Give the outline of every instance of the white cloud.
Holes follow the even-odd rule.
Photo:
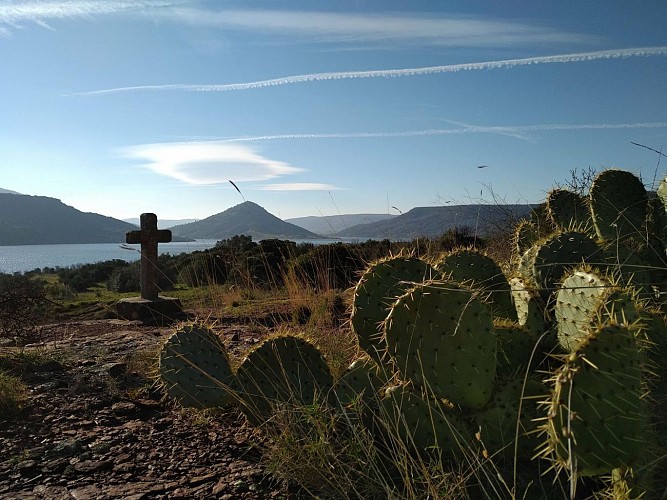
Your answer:
[[[231,179],[235,182],[272,180],[281,176],[303,171],[283,162],[267,159],[246,146],[205,142],[181,142],[179,143],[167,143],[147,144],[125,148],[122,153],[127,157],[145,161],[145,166],[156,173],[193,185],[212,185],[226,183]]]
[[[576,53],[515,59],[412,68],[381,70],[318,73],[298,75],[251,82],[226,84],[174,84],[121,87],[76,93],[70,95],[90,95],[134,91],[168,90],[202,92],[217,92],[246,90],[301,83],[348,79],[400,77],[436,74],[478,70],[509,69],[521,66],[544,64],[569,63],[637,57],[667,56],[667,46],[657,46]]]
[[[596,36],[564,32],[544,26],[539,26],[513,21],[446,15],[435,12],[416,14],[394,13],[390,14],[323,12],[325,11],[216,9],[197,6],[203,2],[180,0],[44,0],[13,1],[0,0],[0,23],[15,29],[25,22],[33,22],[50,29],[49,20],[82,18],[123,12],[139,15],[149,14],[156,18],[180,24],[231,31],[244,31],[256,35],[268,35],[285,40],[316,42],[367,44],[379,45],[412,43],[416,44],[455,47],[482,47],[551,45],[565,43],[594,43],[599,41]]]
[[[22,23],[31,22],[48,29],[53,29],[48,20],[87,18],[100,15],[107,15],[122,12],[132,12],[141,13],[149,9],[176,5],[179,2],[171,1],[145,0],[76,0],[60,1],[29,1],[15,2],[0,1],[0,34],[9,34],[11,29],[21,28]]]
[[[259,190],[272,191],[324,191],[337,190],[341,189],[329,184],[317,183],[279,183],[275,184],[269,184],[258,188]]]
[[[431,12],[423,15],[342,13],[309,11],[269,10],[226,10],[214,11],[189,7],[176,7],[163,14],[170,18],[194,25],[225,29],[243,30],[264,35],[268,34],[319,42],[388,44],[388,42],[413,43],[442,46],[489,47],[584,42],[598,41],[594,36],[562,32],[542,26],[535,26],[517,22],[447,15],[447,17]]]

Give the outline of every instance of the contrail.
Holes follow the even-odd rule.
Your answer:
[[[642,57],[663,56],[667,55],[667,46],[632,48],[535,57],[516,59],[413,68],[363,71],[332,72],[305,74],[251,82],[227,84],[176,84],[121,87],[67,94],[68,96],[93,95],[136,91],[175,90],[197,92],[220,92],[246,90],[285,85],[300,83],[347,79],[414,76],[465,71],[501,69],[508,69],[521,66],[547,64],[580,62],[609,59],[622,59],[634,57]]]
[[[224,143],[231,142],[247,142],[281,140],[302,139],[338,139],[361,138],[387,138],[453,135],[477,133],[496,133],[571,130],[603,130],[636,129],[667,128],[667,122],[646,122],[642,123],[600,124],[544,124],[509,126],[471,126],[463,128],[415,130],[410,131],[382,132],[323,133],[309,134],[283,134],[214,139],[206,142]]]

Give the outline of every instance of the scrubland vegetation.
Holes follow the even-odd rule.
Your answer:
[[[398,243],[377,240],[360,244],[311,246],[273,240],[256,243],[242,236],[219,242],[211,251],[160,259],[165,291],[198,312],[198,320],[180,325],[161,348],[156,365],[164,392],[178,404],[205,412],[237,411],[268,440],[263,455],[275,474],[299,484],[306,494],[322,498],[666,498],[667,438],[664,419],[667,415],[667,330],[665,294],[667,290],[667,183],[652,193],[632,174],[612,169],[594,177],[586,188],[552,190],[530,219],[518,221],[481,240],[462,227],[437,239]],[[10,289],[23,289],[32,302],[20,314],[31,324],[39,324],[37,313],[52,319],[72,317],[97,299],[108,305],[123,293],[137,293],[137,265],[115,262],[64,270],[52,269],[3,278]],[[221,317],[260,320],[271,326],[270,334],[247,353],[231,352],[212,328]],[[21,387],[11,389],[19,408]]]

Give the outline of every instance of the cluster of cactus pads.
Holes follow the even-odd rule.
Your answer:
[[[287,335],[269,339],[248,354],[236,370],[232,370],[223,343],[205,326],[181,327],[164,346],[160,356],[159,372],[168,394],[185,406],[206,407],[236,403],[254,425],[263,425],[282,404],[326,404],[344,411],[364,400],[367,426],[384,435],[390,433],[419,455],[456,461],[476,454],[490,460],[542,464],[534,470],[565,471],[572,485],[585,476],[611,476],[616,482],[611,490],[619,497],[660,496],[666,487],[664,474],[667,449],[667,371],[664,357],[667,352],[664,288],[667,283],[667,179],[652,198],[638,178],[626,171],[608,170],[598,175],[586,196],[560,189],[550,192],[543,209],[517,225],[515,237],[516,259],[503,269],[478,249],[458,249],[428,262],[409,255],[392,256],[369,265],[355,288],[350,323],[365,354],[335,381],[319,350],[303,338]]]

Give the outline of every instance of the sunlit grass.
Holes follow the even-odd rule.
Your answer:
[[[19,378],[0,369],[0,418],[6,418],[15,414],[21,409],[24,402],[27,398],[28,392],[28,388]]]

